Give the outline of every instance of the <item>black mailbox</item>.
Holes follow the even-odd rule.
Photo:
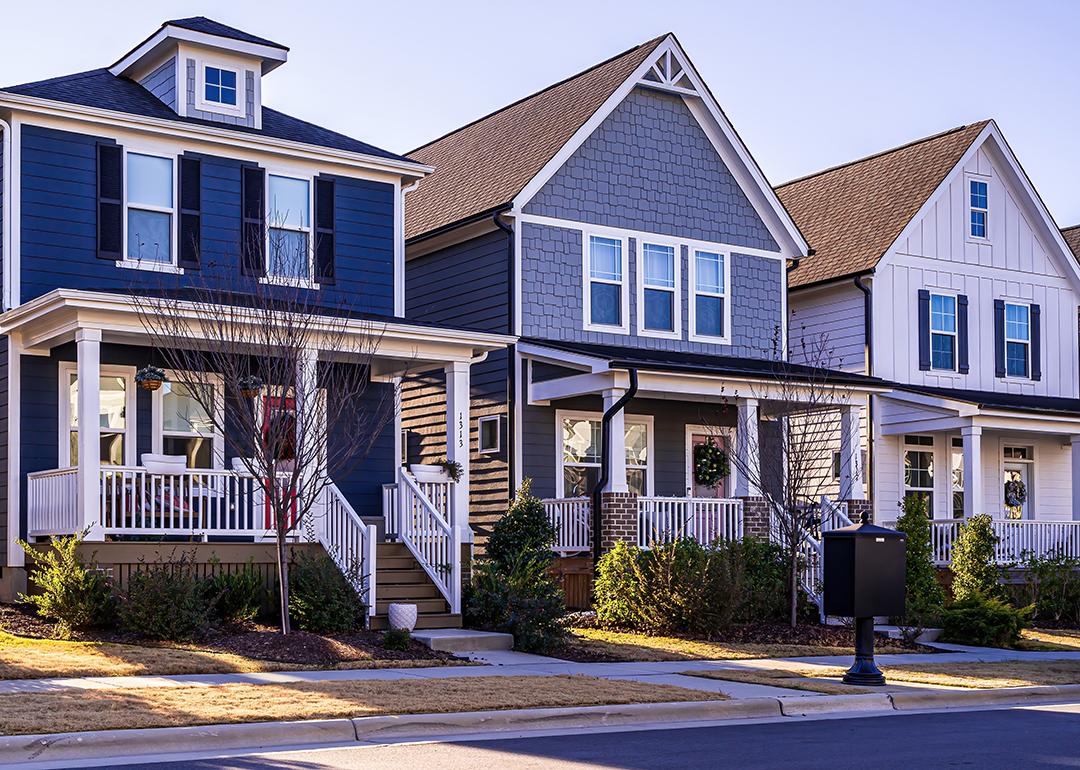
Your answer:
[[[824,611],[826,615],[860,618],[871,618],[875,616],[902,616],[905,611],[905,577],[906,537],[904,533],[870,524],[857,524],[824,533]]]

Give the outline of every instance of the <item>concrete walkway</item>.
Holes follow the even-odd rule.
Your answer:
[[[25,693],[86,689],[114,689],[181,686],[212,686],[226,684],[266,684],[323,681],[358,681],[431,680],[466,677],[544,676],[577,675],[668,684],[709,692],[720,692],[734,698],[793,696],[818,697],[816,693],[760,685],[721,681],[681,675],[685,671],[741,668],[790,669],[811,666],[846,667],[851,664],[852,656],[826,656],[776,659],[692,660],[651,662],[583,663],[508,651],[475,652],[470,656],[485,663],[481,665],[394,669],[376,669],[157,676],[131,676],[12,680],[0,681],[0,694]],[[934,645],[953,650],[952,654],[890,654],[876,656],[882,666],[921,663],[1003,662],[1021,660],[1080,660],[1080,652],[1033,652],[939,645]],[[897,685],[895,689],[913,689],[906,685]],[[924,684],[915,689],[929,689]]]

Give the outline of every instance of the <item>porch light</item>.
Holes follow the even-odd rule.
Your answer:
[[[142,388],[149,391],[157,391],[163,383],[167,381],[166,375],[163,369],[151,365],[147,365],[136,372],[135,379],[136,383]]]
[[[257,375],[248,375],[239,380],[238,385],[241,395],[245,398],[252,399],[257,397],[260,393],[263,386],[263,381]]]

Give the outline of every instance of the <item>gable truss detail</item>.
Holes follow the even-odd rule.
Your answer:
[[[679,59],[678,55],[669,48],[665,51],[663,47],[653,64],[640,78],[639,84],[687,95],[699,95],[690,78],[686,64]]]

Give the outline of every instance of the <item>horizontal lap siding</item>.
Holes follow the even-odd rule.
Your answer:
[[[9,510],[8,443],[8,435],[9,423],[8,417],[9,393],[8,338],[0,335],[0,543],[6,543],[10,526],[8,516]],[[0,566],[6,565],[7,550],[5,546],[0,552]]]

